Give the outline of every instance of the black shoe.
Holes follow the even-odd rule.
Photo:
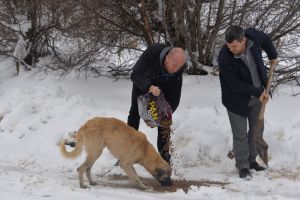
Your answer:
[[[250,169],[253,169],[257,171],[264,171],[266,168],[262,166],[261,166],[256,162],[250,164]]]
[[[250,180],[252,177],[249,169],[247,168],[242,168],[244,169],[240,169],[239,172],[239,177],[242,178],[247,179],[245,180]]]

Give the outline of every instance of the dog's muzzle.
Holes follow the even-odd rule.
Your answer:
[[[170,177],[167,178],[163,179],[165,180],[158,181],[161,183],[161,186],[169,186],[173,185],[173,183]]]

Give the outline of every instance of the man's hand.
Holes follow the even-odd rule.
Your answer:
[[[149,89],[149,93],[150,92],[155,96],[159,96],[161,91],[159,88],[159,87],[152,85],[151,85]]]
[[[269,94],[267,94],[265,90],[264,90],[262,94],[260,95],[259,100],[261,102],[262,102],[266,99],[267,102],[269,99]]]
[[[278,63],[278,59],[272,59],[274,60],[269,60],[269,64],[272,66],[276,66]]]

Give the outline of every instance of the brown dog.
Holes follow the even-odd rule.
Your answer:
[[[114,156],[120,161],[119,164],[123,170],[127,173],[133,183],[141,189],[147,189],[151,188],[143,183],[137,175],[133,167],[133,164],[138,163],[142,165],[152,176],[164,186],[167,186],[173,184],[170,178],[171,174],[171,168],[167,162],[163,160],[152,144],[147,141],[146,136],[142,133],[129,126],[125,123],[115,118],[110,118],[96,117],[86,122],[78,131],[75,136],[77,141],[77,144],[72,152],[66,152],[65,142],[61,142],[61,153],[67,158],[74,159],[81,154],[84,145],[86,153],[86,159],[77,170],[79,178],[80,187],[85,188],[83,177],[85,171],[90,185],[96,185],[96,182],[93,181],[91,177],[91,169],[94,163],[99,157],[106,146]]]

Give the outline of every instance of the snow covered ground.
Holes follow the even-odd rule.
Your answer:
[[[273,99],[268,103],[266,113],[265,139],[268,143],[271,155],[269,169],[263,172],[253,172],[253,177],[251,181],[240,179],[234,165],[234,161],[227,158],[226,154],[232,147],[232,136],[226,111],[221,104],[219,78],[214,76],[185,76],[180,106],[173,116],[174,121],[172,127],[174,131],[173,141],[176,155],[173,178],[183,178],[191,180],[205,180],[225,182],[230,183],[224,186],[215,185],[198,187],[191,187],[187,194],[182,189],[175,192],[164,192],[142,191],[130,187],[130,183],[126,181],[119,181],[120,187],[110,187],[108,176],[100,177],[111,168],[117,160],[106,150],[93,167],[92,173],[95,179],[100,184],[86,189],[79,189],[76,169],[84,159],[84,154],[75,160],[66,160],[60,155],[58,143],[61,138],[66,137],[67,133],[76,130],[87,120],[95,116],[112,116],[126,121],[130,103],[131,84],[129,80],[114,81],[106,78],[88,79],[89,80],[76,79],[69,76],[63,79],[59,79],[52,76],[39,76],[23,72],[17,77],[13,76],[13,63],[8,60],[0,64],[0,114],[3,118],[0,122],[0,199],[12,200],[53,199],[57,200],[70,199],[74,200],[81,199],[107,199],[111,200],[120,199],[170,199],[174,200],[191,199],[250,199],[300,199],[300,151],[298,150],[300,142],[300,95],[292,98],[292,92],[299,92],[299,88],[294,88],[289,85],[283,86],[273,95]],[[141,121],[141,129],[146,135],[150,142],[156,146],[156,129],[150,129]],[[145,177],[151,177],[141,166],[135,166],[139,175]],[[109,174],[125,174],[120,168],[116,167]],[[129,187],[121,187],[125,184]]]

